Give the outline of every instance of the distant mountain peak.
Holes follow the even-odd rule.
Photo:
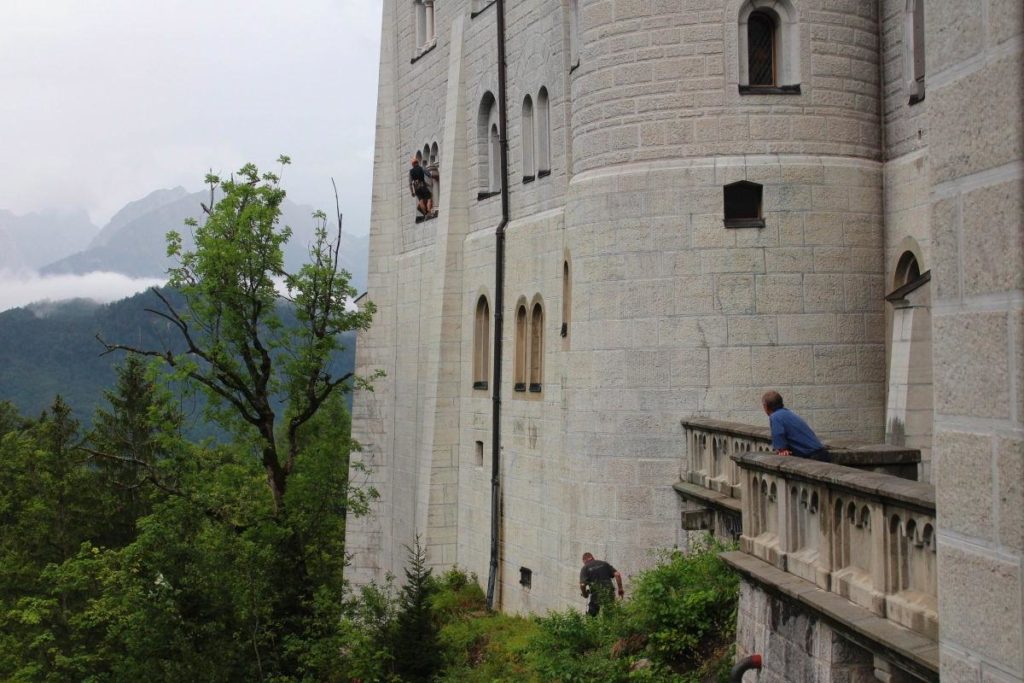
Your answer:
[[[137,200],[130,202],[113,216],[89,244],[89,248],[101,247],[107,245],[115,234],[125,226],[138,218],[169,204],[176,202],[190,194],[185,188],[179,185],[173,188],[156,190]]]

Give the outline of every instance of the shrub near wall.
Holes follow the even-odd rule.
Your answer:
[[[590,618],[574,608],[539,617],[525,618],[485,613],[480,587],[457,572],[448,572],[439,583],[446,584],[433,599],[436,606],[459,604],[459,610],[441,609],[438,616],[445,621],[439,636],[446,662],[441,681],[666,681],[695,682],[725,680],[731,664],[739,580],[717,557],[726,547],[710,539],[688,554],[667,551],[658,565],[634,578],[631,597],[603,611],[598,618]]]

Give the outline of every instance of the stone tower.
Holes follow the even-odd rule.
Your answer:
[[[922,480],[931,479],[932,375],[937,375],[938,452],[958,440],[962,414],[984,421],[990,452],[997,434],[1016,434],[1007,456],[1020,498],[1020,210],[1020,2],[937,3],[925,22],[921,0],[522,0],[505,6],[508,222],[501,313],[499,601],[506,611],[540,610],[574,604],[579,557],[586,549],[631,574],[651,561],[649,550],[685,544],[673,483],[684,469],[681,418],[698,415],[763,425],[759,397],[773,387],[824,436],[906,444],[923,449]],[[402,569],[406,546],[419,534],[435,566],[457,564],[486,577],[490,552],[497,228],[502,219],[497,3],[483,0],[384,0],[368,295],[379,308],[373,327],[358,340],[359,371],[385,370],[386,377],[356,397],[353,425],[381,498],[374,514],[349,525],[354,580],[363,582]],[[956,396],[961,341],[984,351],[978,391],[1007,366],[1005,400]],[[435,170],[436,217],[420,221],[408,185],[409,158],[415,154]],[[991,124],[1007,132],[1000,144],[988,128],[964,130],[963,118],[992,119],[967,95],[987,96],[989,83],[960,77],[975,71],[1003,84]],[[999,207],[1003,242],[974,243],[963,206]],[[1005,575],[1020,614],[1020,549]],[[974,527],[988,556],[1004,557],[1003,547]],[[938,171],[927,143],[937,130],[943,142]],[[985,422],[992,401],[1018,412]],[[987,648],[956,640],[965,660]],[[969,192],[993,184],[991,202]],[[933,321],[932,297],[946,306]],[[928,276],[942,272],[933,295]]]

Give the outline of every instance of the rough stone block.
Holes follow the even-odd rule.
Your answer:
[[[781,315],[778,320],[779,336],[779,343],[784,344],[829,343],[836,341],[836,315],[823,313],[816,314]]]
[[[969,295],[1018,290],[1024,290],[1024,182],[1018,180],[979,189],[965,195],[963,199],[963,260],[965,293]]]
[[[756,276],[755,284],[756,288],[756,309],[758,313],[794,313],[803,311],[803,276],[798,274],[770,274]]]
[[[809,274],[804,276],[804,312],[840,312],[845,310],[843,277],[839,275],[823,274]]]
[[[728,320],[728,334],[729,344],[734,346],[741,345],[755,346],[760,345],[773,345],[778,343],[778,337],[777,320],[775,316],[761,315],[751,316],[731,316]]]
[[[1005,437],[999,437],[996,441],[996,474],[998,481],[998,499],[999,543],[1018,553],[1024,552],[1024,440]]]
[[[811,248],[795,247],[780,247],[765,249],[765,265],[767,273],[800,273],[811,272],[814,267],[814,252]]]
[[[1024,653],[1021,648],[1024,620],[1020,599],[1021,573],[1019,562],[1013,563],[940,542],[938,550],[939,590],[943,597],[939,604],[943,641],[949,641],[990,658],[1018,671],[1024,668]]]
[[[998,44],[1012,37],[1020,35],[1024,30],[1024,3],[1017,2],[1017,0],[990,0],[988,13],[989,25],[989,39],[992,44]]]
[[[940,666],[942,681],[949,683],[981,683],[981,677],[980,662],[974,662],[947,648],[942,648],[940,656]]]
[[[733,385],[749,385],[751,381],[751,353],[749,348],[712,348],[710,352],[710,376],[711,384],[716,386]]]
[[[982,3],[974,2],[941,2],[929,4],[925,13],[926,25],[926,73],[934,74],[981,51],[983,47],[984,33]]]
[[[690,349],[679,349],[671,352],[669,356],[670,382],[671,387],[706,386],[708,382],[709,371],[708,348],[692,348]],[[666,365],[661,365],[662,372]]]
[[[943,527],[968,535],[989,540],[994,538],[991,497],[993,493],[992,470],[992,442],[990,436],[960,432],[939,432],[934,436],[933,469],[936,485],[936,498],[939,524]]]
[[[822,384],[848,384],[856,382],[858,378],[858,346],[851,346],[828,345],[814,347],[814,366],[815,382]]]
[[[767,386],[776,385],[809,384],[814,382],[813,359],[813,347],[756,347],[752,349],[752,373],[754,384]]]
[[[933,344],[935,388],[935,409],[937,413],[978,417],[1005,418],[1009,416],[1008,337],[1008,321],[1006,313],[949,314],[933,316]]]
[[[1024,156],[1024,129],[1021,125],[1024,89],[1020,73],[1020,55],[1019,50],[929,93],[929,136],[944,142],[929,148],[933,182],[941,182],[1005,164]],[[929,54],[937,53],[930,49]]]
[[[808,245],[843,245],[843,214],[839,213],[813,212],[805,215],[804,222],[804,243]]]
[[[747,314],[755,312],[755,283],[753,275],[719,275],[717,279],[717,285],[715,290],[716,308],[723,313],[732,314]]]

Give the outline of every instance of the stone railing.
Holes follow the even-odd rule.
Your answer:
[[[877,615],[936,641],[938,634],[934,488],[927,484],[879,473],[765,453],[751,453],[732,456],[744,490],[751,493],[743,496],[741,550],[823,589],[839,595]]]
[[[772,452],[769,428],[704,418],[690,418],[682,421],[688,458],[684,462],[680,480],[739,499],[741,486],[739,471],[730,457],[738,453],[759,452]],[[917,465],[920,461],[919,450],[879,444],[866,444],[850,441],[833,440],[824,442],[835,463],[862,470],[885,473],[912,479],[916,478]]]

